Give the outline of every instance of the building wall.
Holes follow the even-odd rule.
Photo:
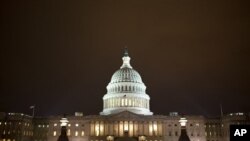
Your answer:
[[[98,115],[86,116],[67,116],[69,122],[67,126],[67,133],[70,141],[105,141],[108,136],[112,136],[115,138],[125,136],[126,134],[131,137],[145,136],[147,141],[178,141],[181,132],[181,128],[179,122],[180,116],[176,115],[172,116],[154,115],[156,116],[146,116],[138,115],[128,112],[123,112],[115,115],[103,116]],[[24,114],[12,113],[4,114],[6,113],[0,113],[0,141],[56,141],[60,134],[61,129],[60,120],[63,116],[39,117],[33,118]],[[202,116],[185,116],[188,121],[186,128],[191,141],[229,141],[229,128],[230,124],[250,124],[249,115],[242,115],[235,113],[237,114],[230,114],[221,118],[206,118]]]
[[[13,113],[7,113],[9,114],[4,114],[4,116],[1,116],[0,123],[0,132],[1,137],[0,137],[2,141],[28,141],[32,139],[33,135],[33,118],[29,116],[23,114],[17,113],[19,114]]]

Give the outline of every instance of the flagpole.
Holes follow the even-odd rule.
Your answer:
[[[30,105],[30,109],[32,109],[32,117],[34,117],[35,113],[35,105],[31,106]]]
[[[221,118],[223,117],[223,113],[222,104],[220,104],[220,106]]]
[[[35,109],[35,105],[33,108],[32,116],[34,119]]]

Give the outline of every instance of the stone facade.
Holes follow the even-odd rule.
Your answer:
[[[71,116],[67,116],[69,122],[67,126],[67,132],[70,141],[106,141],[110,135],[114,140],[127,134],[129,137],[133,137],[137,139],[141,136],[145,137],[147,141],[177,141],[180,135],[181,129],[179,122],[180,116],[176,115],[172,116],[168,115],[140,115],[127,111],[125,111],[120,113],[111,115],[99,115],[77,116],[73,115]],[[0,119],[0,141],[56,141],[59,137],[61,128],[60,123],[60,119],[64,116],[36,117],[32,118],[31,116],[17,113],[10,113],[6,114],[2,113]],[[250,124],[250,119],[249,121],[250,114],[235,113],[226,115],[221,118],[207,118],[203,116],[185,116],[188,121],[186,126],[188,135],[191,141],[229,141],[229,124]]]

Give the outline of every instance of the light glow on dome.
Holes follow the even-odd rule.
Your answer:
[[[119,70],[118,70],[113,74],[110,82],[107,87],[107,94],[104,95],[103,100],[103,111],[99,114],[104,115],[108,115],[118,113],[124,111],[129,111],[137,114],[146,115],[151,115],[154,113],[150,112],[149,106],[151,104],[149,103],[150,99],[149,95],[146,94],[146,86],[145,86],[139,73],[134,69],[132,67],[130,64],[130,58],[127,51],[126,50],[122,59],[123,63]]]

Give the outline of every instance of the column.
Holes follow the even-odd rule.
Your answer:
[[[137,136],[138,134],[138,122],[136,121],[134,121],[134,136]]]
[[[149,124],[146,120],[144,123],[144,129],[143,127],[144,133],[147,137],[149,134]]]
[[[159,121],[158,124],[158,135],[161,136],[162,136],[162,121]]]
[[[90,123],[90,135],[93,136],[95,135],[94,129],[95,130],[94,122],[92,120]]]
[[[152,135],[157,136],[158,136],[158,123],[159,122],[155,121],[153,123],[153,132],[154,134]]]
[[[149,130],[149,136],[152,136],[154,131],[153,128],[153,126],[152,121],[149,121],[149,126],[148,124]]]
[[[121,98],[118,98],[118,106],[121,107]]]
[[[134,124],[133,121],[129,121],[129,136],[133,136],[133,135],[134,127],[133,129]]]
[[[103,136],[104,134],[104,124],[102,120],[99,124],[99,125],[100,134],[99,132],[100,136]]]
[[[123,127],[124,129],[123,121],[120,121],[119,124],[119,136],[123,136]]]
[[[104,134],[105,136],[109,135],[109,122],[105,121],[107,122],[104,122]]]
[[[114,129],[115,133],[115,136],[119,136],[119,122],[117,121],[115,121],[115,126],[114,127],[115,131]]]

